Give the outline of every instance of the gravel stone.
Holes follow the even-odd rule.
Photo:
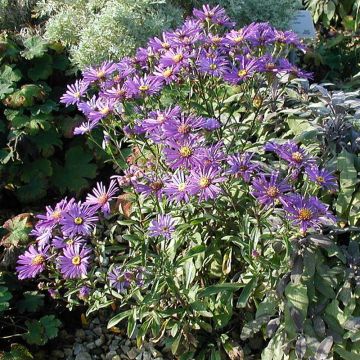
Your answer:
[[[102,328],[101,327],[97,327],[93,329],[93,331],[97,336],[101,336],[102,334]]]
[[[87,352],[82,352],[78,353],[75,359],[76,360],[92,360],[92,359],[91,355]]]
[[[111,352],[107,353],[105,359],[108,360],[112,360],[114,356],[118,356],[117,355],[116,351],[109,351]]]
[[[84,340],[86,336],[86,334],[84,330],[82,329],[77,329],[75,333],[75,337],[79,339]]]
[[[130,360],[132,360],[136,358],[138,354],[138,353],[133,347],[131,350],[127,352],[127,355]]]
[[[86,351],[85,347],[81,344],[76,343],[73,349],[74,354],[77,355],[81,352],[86,352]]]

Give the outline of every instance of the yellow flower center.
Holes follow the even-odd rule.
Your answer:
[[[173,56],[172,59],[175,63],[177,63],[181,61],[183,59],[183,55],[181,54],[177,54]]]
[[[143,92],[147,91],[148,89],[149,91],[149,86],[147,85],[142,85],[138,87],[139,90]]]
[[[178,127],[178,132],[182,134],[186,134],[190,132],[190,128],[191,129],[189,125],[183,124]]]
[[[248,74],[247,70],[243,69],[238,71],[238,75],[239,77],[243,77],[247,75]]]
[[[165,115],[163,114],[159,114],[157,117],[157,122],[162,124],[166,119]]]
[[[300,163],[303,159],[303,155],[299,152],[296,152],[292,153],[292,159],[296,162]]]
[[[57,211],[54,211],[51,215],[52,218],[55,219],[60,219],[61,217],[61,211],[55,210]]]
[[[181,192],[185,191],[186,187],[186,183],[182,183],[178,184],[178,191],[182,191]]]
[[[217,66],[216,64],[212,64],[208,67],[210,67],[210,69],[214,70],[218,67]]]
[[[80,98],[81,95],[80,92],[75,92],[74,95],[74,97],[79,98]]]
[[[191,148],[187,146],[182,146],[184,147],[181,147],[179,151],[181,156],[184,157],[188,157],[192,155],[193,153],[192,149]]]
[[[164,42],[160,45],[165,49],[169,49],[170,48],[170,44],[166,42]]]
[[[201,177],[199,181],[199,185],[201,188],[205,188],[209,186],[211,182],[211,180],[209,178],[205,177]]]
[[[77,217],[74,219],[74,223],[77,225],[81,225],[83,223],[83,219],[81,217]]]
[[[310,210],[306,208],[302,208],[302,210],[301,208],[298,214],[298,218],[303,221],[307,221],[311,219],[312,215],[312,214],[311,210]]]
[[[101,195],[98,199],[98,203],[102,205],[104,205],[108,200],[108,196],[105,194]]]
[[[78,254],[76,257],[75,255],[72,259],[72,264],[75,265],[80,265],[81,261],[81,258]]]
[[[323,184],[325,181],[324,177],[320,176],[317,176],[316,179],[317,182],[321,184]]]
[[[162,72],[162,75],[166,78],[170,77],[172,75],[173,71],[171,68],[168,68]]]
[[[36,255],[31,261],[31,265],[41,265],[45,260],[44,256],[43,256],[39,254],[40,255]]]
[[[74,241],[73,239],[68,239],[66,242],[66,244],[71,245],[75,242]]]
[[[169,228],[168,226],[164,226],[163,228],[162,226],[162,230],[165,232],[166,232],[170,229]]]
[[[101,114],[106,115],[110,112],[110,109],[107,107],[106,107],[100,110],[100,112]]]
[[[218,44],[221,40],[221,38],[216,36],[212,38],[212,42],[216,44],[217,42]]]
[[[244,38],[242,37],[244,36],[238,36],[233,39],[234,41],[234,42],[238,43],[242,42]]]
[[[278,196],[279,192],[279,189],[275,186],[271,186],[267,189],[266,194],[269,196],[273,198],[277,196]]]
[[[97,72],[97,77],[100,79],[104,77],[106,73],[104,72],[106,71],[101,70]]]

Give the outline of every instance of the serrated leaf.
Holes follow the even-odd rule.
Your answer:
[[[27,163],[23,168],[22,174],[21,176],[21,180],[25,182],[30,182],[31,180],[41,178],[48,177],[52,175],[52,168],[51,163],[49,160],[40,158],[30,163]]]
[[[45,336],[46,334],[47,339],[52,339],[56,337],[58,333],[59,329],[61,325],[61,321],[54,316],[56,315],[48,315],[41,318],[40,317],[40,322],[44,328]]]
[[[17,306],[18,309],[20,313],[29,312],[34,312],[36,311],[43,306],[44,302],[44,296],[43,294],[39,294],[35,291],[24,292],[24,298],[18,301]]]
[[[28,70],[28,75],[30,79],[36,82],[36,81],[41,80],[45,80],[53,73],[52,58],[50,55],[46,54],[41,57],[33,61],[33,67]]]
[[[40,57],[46,52],[47,48],[47,43],[43,40],[41,36],[32,36],[25,40],[24,39],[23,45],[24,43],[25,50],[21,52],[21,55],[28,60],[30,60],[34,58]]]
[[[30,214],[24,213],[25,214],[20,214],[6,221],[3,226],[8,232],[1,240],[1,245],[6,246],[11,246],[9,245],[16,246],[20,245],[27,244],[29,238],[28,236],[32,228],[32,225],[30,221]]]
[[[29,320],[25,322],[26,328],[27,326],[28,331],[27,333],[23,335],[24,339],[30,344],[39,345],[43,345],[46,343],[46,339],[44,336],[44,328],[40,322],[36,320],[33,320],[29,321]]]
[[[67,191],[79,192],[88,186],[88,179],[93,179],[96,175],[96,164],[91,163],[92,155],[87,152],[80,146],[76,146],[68,150],[65,157],[65,165],[63,166],[54,163],[54,171],[52,181],[55,186],[63,193]]]
[[[19,198],[21,202],[28,203],[43,198],[47,193],[46,188],[47,190],[47,181],[45,178],[40,177],[36,178],[30,179],[30,181],[26,184],[19,187],[16,192],[16,196]]]
[[[44,132],[40,132],[32,137],[31,139],[39,149],[44,157],[47,157],[52,156],[55,150],[55,147],[61,148],[62,146],[62,142],[59,134],[57,133],[56,129],[52,127],[48,131]]]

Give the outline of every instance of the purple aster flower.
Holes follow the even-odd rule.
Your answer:
[[[54,209],[50,206],[46,206],[46,214],[42,215],[43,214],[37,215],[37,218],[41,220],[37,223],[37,227],[46,228],[52,228],[58,224],[63,216],[63,213],[74,203],[75,199],[72,198],[69,202],[66,198],[65,198],[55,205]]]
[[[80,236],[70,237],[66,238],[58,236],[55,236],[53,240],[52,239],[52,244],[55,248],[60,249],[62,249],[68,246],[74,245],[76,244],[80,245],[84,245],[86,242],[86,240]]]
[[[220,122],[217,119],[213,118],[207,118],[203,120],[202,128],[208,131],[213,131],[220,128],[221,126]]]
[[[269,45],[274,43],[275,34],[275,30],[269,23],[265,22],[266,23],[253,23],[247,26],[252,30],[252,35],[250,41],[250,43],[254,46],[264,46]]]
[[[186,48],[190,48],[201,38],[202,34],[202,28],[199,23],[199,22],[192,19],[187,19],[181,27],[172,32],[168,33],[168,38],[170,43],[172,47]]]
[[[208,167],[210,166],[214,168],[219,168],[221,167],[221,163],[226,159],[226,157],[223,150],[224,150],[224,145],[222,141],[216,143],[206,147],[202,149],[201,158],[201,160],[202,166],[206,166]]]
[[[163,32],[162,35],[162,39],[155,37],[149,40],[148,45],[148,46],[152,48],[154,52],[163,53],[169,50],[171,46],[169,41],[168,38],[168,32]]]
[[[297,169],[299,169],[304,166],[312,166],[314,163],[314,159],[309,156],[304,148],[301,147],[292,141],[288,141],[283,144],[278,144],[269,142],[265,146],[265,150],[274,152],[282,159],[288,162],[290,167]]]
[[[223,40],[223,43],[230,46],[235,47],[242,45],[247,41],[251,41],[256,35],[256,30],[253,24],[243,28],[239,30],[232,30],[226,34]]]
[[[188,179],[185,174],[181,171],[177,171],[165,184],[164,192],[167,197],[169,201],[182,202],[180,201],[189,202],[189,183]]]
[[[139,98],[145,96],[152,95],[160,91],[163,85],[162,81],[157,78],[158,77],[152,76],[145,76],[143,77],[134,76],[132,79],[127,80],[124,85],[128,93],[136,98]]]
[[[149,231],[149,236],[152,237],[162,236],[167,239],[170,239],[172,236],[172,234],[175,230],[175,221],[170,215],[166,214],[164,215],[158,215],[156,219],[152,220],[148,229]]]
[[[171,66],[165,67],[161,65],[156,67],[155,66],[154,77],[157,79],[163,82],[167,85],[172,83],[178,80],[178,75],[180,70],[180,66]]]
[[[189,63],[189,58],[192,56],[183,48],[179,48],[175,49],[172,49],[168,51],[163,55],[161,56],[160,61],[160,65],[163,67],[174,67],[174,66],[178,67],[186,65]]]
[[[90,112],[98,110],[97,109],[97,97],[94,95],[89,101],[85,102],[79,102],[78,105],[78,109],[82,112],[87,116]]]
[[[301,42],[298,37],[297,34],[292,31],[287,31],[275,30],[274,33],[274,37],[275,41],[281,44],[285,44],[296,47],[300,50],[305,52],[306,48]]]
[[[107,97],[111,99],[122,100],[126,99],[130,97],[127,93],[125,86],[122,84],[116,84],[116,85],[112,87],[107,89],[102,93],[100,94],[104,97]]]
[[[93,215],[95,210],[86,205],[79,202],[71,205],[68,210],[64,215],[60,222],[62,231],[64,235],[68,236],[83,235],[89,235],[94,227],[96,222],[98,221],[98,217]]]
[[[163,180],[159,178],[152,175],[146,175],[148,176],[144,176],[142,180],[145,183],[140,183],[140,182],[135,184],[135,190],[139,193],[143,194],[146,197],[153,195],[157,196],[159,198],[162,196],[164,188],[164,184]]]
[[[202,141],[196,137],[189,137],[189,138],[180,142],[177,142],[170,140],[167,143],[168,147],[163,150],[167,162],[171,169],[177,169],[181,167],[184,167],[188,169],[195,168],[201,165],[201,156],[202,152],[201,145]]]
[[[202,10],[196,9],[193,10],[193,13],[194,17],[202,21],[207,21],[211,23],[220,25],[225,26],[233,26],[233,24],[230,20],[228,16],[226,14],[225,9],[221,7],[218,5],[214,7],[210,7],[210,5],[202,5]]]
[[[200,58],[197,63],[200,73],[202,73],[210,75],[216,77],[221,77],[227,72],[229,67],[229,63],[226,59],[225,57],[214,55],[216,56],[207,56],[206,54],[202,54]]]
[[[88,85],[82,81],[77,80],[74,84],[67,85],[67,90],[65,94],[60,98],[60,102],[64,103],[67,106],[79,103],[81,98],[86,92]]]
[[[248,152],[240,154],[232,155],[228,157],[227,161],[230,166],[230,171],[229,169],[228,173],[238,176],[242,177],[245,182],[250,182],[250,179],[254,172],[258,169],[258,165],[252,162],[252,159],[254,155],[255,154]]]
[[[57,289],[53,289],[49,288],[48,291],[49,294],[52,299],[58,299],[60,298],[60,294],[58,290]]]
[[[175,107],[170,107],[165,110],[159,110],[150,112],[149,117],[142,122],[141,124],[144,129],[149,132],[161,128],[162,126],[165,122],[175,120],[180,116],[181,112],[181,108],[178,106],[173,106]]]
[[[91,249],[84,247],[80,247],[79,243],[67,247],[63,249],[63,255],[60,256],[58,260],[59,269],[64,278],[79,278],[87,274],[87,270],[89,265]]]
[[[303,197],[297,194],[290,197],[288,197],[286,203],[284,203],[284,208],[287,213],[288,218],[296,225],[300,227],[300,231],[304,234],[311,228],[315,229],[319,229],[322,224],[326,224],[331,223],[336,221],[336,219],[328,209],[328,206],[323,203],[316,197]]]
[[[310,167],[306,167],[305,171],[311,181],[315,183],[319,186],[325,189],[327,189],[331,191],[337,190],[338,187],[337,180],[333,173],[328,171],[325,169],[320,169],[316,166],[312,166]]]
[[[31,229],[30,235],[36,237],[36,241],[39,248],[43,248],[47,245],[48,245],[53,235],[53,227],[49,227],[39,226],[37,223],[35,227],[32,231]]]
[[[212,167],[203,167],[191,172],[189,188],[190,195],[199,195],[199,201],[211,199],[215,199],[222,191],[218,184],[225,181],[226,177],[220,175],[220,170]]]
[[[294,65],[290,63],[287,59],[283,58],[281,59],[279,59],[279,66],[281,69],[281,70],[295,78],[300,78],[311,79],[313,76],[313,74],[309,72],[304,71],[300,69]]]
[[[23,255],[20,255],[17,261],[18,266],[16,268],[17,273],[20,280],[29,278],[33,278],[35,277],[44,270],[46,265],[46,261],[48,257],[48,251],[49,247],[48,246],[43,249],[36,249],[32,244],[28,249]]]
[[[90,132],[98,125],[99,121],[100,120],[92,121],[87,120],[87,121],[82,123],[81,125],[74,128],[73,133],[75,135],[83,135]]]
[[[108,277],[110,285],[114,288],[120,293],[124,293],[131,285],[134,279],[134,275],[131,271],[125,270],[120,267],[115,267],[109,272]]]
[[[92,68],[94,67],[90,67],[83,71],[83,78],[84,82],[90,84],[97,81],[104,81],[111,75],[116,71],[118,70],[118,68],[117,64],[111,62],[105,61],[107,62],[103,62],[99,67]]]
[[[278,179],[280,173],[276,172],[272,172],[270,177],[263,174],[253,180],[252,183],[253,190],[252,195],[263,205],[267,206],[274,205],[278,202],[284,203],[288,197],[283,193],[291,191],[291,186],[284,180]]]
[[[253,59],[248,59],[248,58],[244,56],[240,56],[238,59],[240,63],[239,66],[234,68],[230,71],[225,73],[223,77],[224,79],[225,80],[233,84],[237,84],[251,77],[259,70],[261,65],[261,61],[257,58]]]
[[[181,114],[181,117],[174,118],[174,117],[170,120],[164,123],[162,127],[164,136],[173,140],[183,141],[189,137],[191,133],[196,131],[200,129],[203,123],[203,118],[192,115]]]
[[[119,104],[116,99],[112,98],[106,98],[108,99],[100,98],[99,98],[96,103],[96,109],[91,110],[87,115],[88,119],[91,121],[96,122],[104,118],[113,113],[116,109],[116,105]]]
[[[79,291],[78,294],[78,298],[83,301],[86,301],[87,300],[89,296],[91,291],[90,292],[90,288],[86,286],[82,286]]]
[[[143,172],[135,165],[131,165],[129,168],[124,171],[124,175],[122,176],[115,175],[111,177],[111,179],[115,179],[117,180],[120,187],[127,186],[134,184],[138,181],[138,179],[144,176]]]
[[[101,182],[97,184],[96,188],[94,188],[92,194],[88,194],[86,200],[85,204],[90,206],[88,207],[93,207],[94,210],[101,209],[104,215],[110,214],[110,206],[109,202],[114,198],[114,196],[119,190],[114,180],[110,182],[109,188],[106,190],[105,186]]]

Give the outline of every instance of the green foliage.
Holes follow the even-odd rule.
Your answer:
[[[116,59],[122,56],[131,54],[137,47],[145,42],[149,36],[160,34],[165,29],[177,25],[182,18],[182,9],[175,6],[169,1],[158,1],[143,0],[135,2],[131,0],[105,0],[79,1],[72,2],[61,0],[39,0],[37,4],[35,11],[40,17],[48,18],[45,27],[45,38],[54,41],[60,42],[69,47],[72,63],[81,68],[99,63],[107,59]]]
[[[0,30],[20,30],[21,27],[30,23],[31,19],[31,12],[37,0],[0,0]]]
[[[12,344],[11,346],[11,350],[8,352],[4,353],[0,353],[0,359],[3,360],[30,360],[35,358],[31,355],[31,354],[23,345],[17,344]]]
[[[57,336],[59,327],[60,327],[61,323],[54,315],[49,315],[41,317],[39,320],[26,321],[25,324],[28,329],[28,333],[24,334],[24,338],[29,344],[42,345],[46,344],[49,340],[54,338]]]
[[[353,81],[353,77],[360,72],[360,44],[358,35],[360,22],[360,0],[348,0],[344,1],[334,0],[308,0],[304,3],[313,14],[314,22],[318,24],[319,36],[313,50],[306,55],[304,60],[311,68],[315,73],[317,81],[329,80],[346,86],[346,82]],[[358,85],[358,81],[352,84],[354,88]]]
[[[26,245],[29,240],[29,234],[31,230],[32,226],[29,222],[29,214],[22,214],[12,218],[8,220],[3,224],[3,228],[7,230],[7,234],[3,237],[0,243],[3,246],[14,246],[16,247],[22,245]]]
[[[70,78],[63,75],[65,70],[69,70],[70,64],[62,47],[57,47],[37,35],[24,38],[3,34],[0,39],[4,50],[1,55],[0,74],[0,111],[3,115],[0,121],[0,162],[1,186],[14,192],[18,200],[25,203],[35,202],[45,197],[50,189],[53,195],[57,193],[62,193],[66,190],[77,193],[86,188],[97,172],[97,167],[93,162],[94,156],[90,146],[84,139],[72,139],[72,129],[65,127],[65,122],[68,117],[74,119],[74,110],[65,110],[59,106],[59,98],[66,88],[66,83]],[[104,155],[97,155],[97,160],[104,160]],[[80,116],[76,114],[76,121],[83,121]],[[70,177],[68,171],[74,172]],[[83,163],[78,159],[84,159]]]
[[[7,287],[1,286],[0,287],[0,312],[2,312],[9,308],[9,302],[8,302],[12,297],[11,293],[9,292]]]
[[[278,28],[286,29],[289,22],[297,9],[301,8],[301,2],[297,0],[264,0],[260,1],[246,0],[221,0],[219,1],[200,1],[205,4],[210,3],[224,7],[231,18],[236,20],[239,25],[246,25],[252,22],[268,22]]]

